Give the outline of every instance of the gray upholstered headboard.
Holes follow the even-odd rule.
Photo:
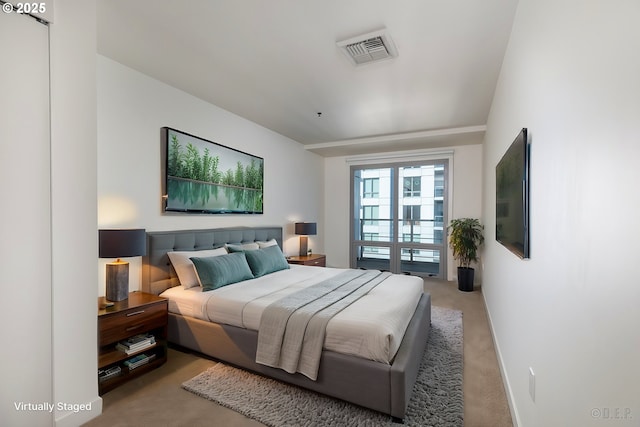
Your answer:
[[[283,233],[281,227],[260,227],[256,228],[240,227],[232,228],[147,232],[147,255],[143,257],[142,280],[142,291],[152,293],[156,295],[171,287],[179,284],[166,252],[177,251],[194,251],[218,248],[227,243],[243,243],[276,239],[281,249]]]

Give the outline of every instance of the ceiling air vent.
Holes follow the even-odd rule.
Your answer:
[[[386,29],[382,29],[345,40],[337,42],[337,45],[354,65],[360,65],[368,63],[392,58],[398,55],[397,50],[393,42]]]

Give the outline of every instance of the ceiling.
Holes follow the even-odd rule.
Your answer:
[[[481,143],[499,72],[510,33],[517,0],[330,0],[314,1],[292,0],[191,0],[187,2],[160,0],[98,0],[98,53],[297,141],[313,152],[326,156],[347,155]],[[398,57],[355,67],[341,51],[336,42],[386,27],[398,50]]]

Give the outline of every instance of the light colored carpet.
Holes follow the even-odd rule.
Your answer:
[[[190,380],[182,384],[185,389],[271,427],[298,426],[389,426],[394,425],[388,416],[338,400],[218,363]],[[432,306],[432,325],[427,347],[405,419],[406,426],[463,426],[463,392],[462,315],[460,311]]]
[[[85,427],[219,427],[266,427],[262,423],[187,391],[181,387],[182,383],[218,363],[202,355],[170,346],[167,361],[164,365],[121,386],[103,395],[103,414],[87,423]],[[495,351],[482,294],[480,288],[473,292],[459,292],[456,283],[430,279],[425,279],[425,291],[431,293],[433,305],[463,311],[464,347],[463,389],[464,395],[464,427],[513,427],[511,416]]]

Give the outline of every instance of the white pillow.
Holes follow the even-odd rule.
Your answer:
[[[268,241],[256,241],[260,249],[261,249],[272,246],[276,246],[278,245],[276,240],[274,239],[272,239]]]
[[[186,289],[195,287],[200,285],[196,270],[194,265],[190,258],[195,256],[200,257],[211,257],[225,255],[228,253],[225,247],[215,249],[198,251],[184,251],[168,252],[167,254],[175,270],[181,284]]]
[[[260,249],[258,243],[254,242],[248,242],[250,243],[238,244],[225,244],[225,246],[228,250],[230,252],[236,252],[250,250],[256,250]]]

